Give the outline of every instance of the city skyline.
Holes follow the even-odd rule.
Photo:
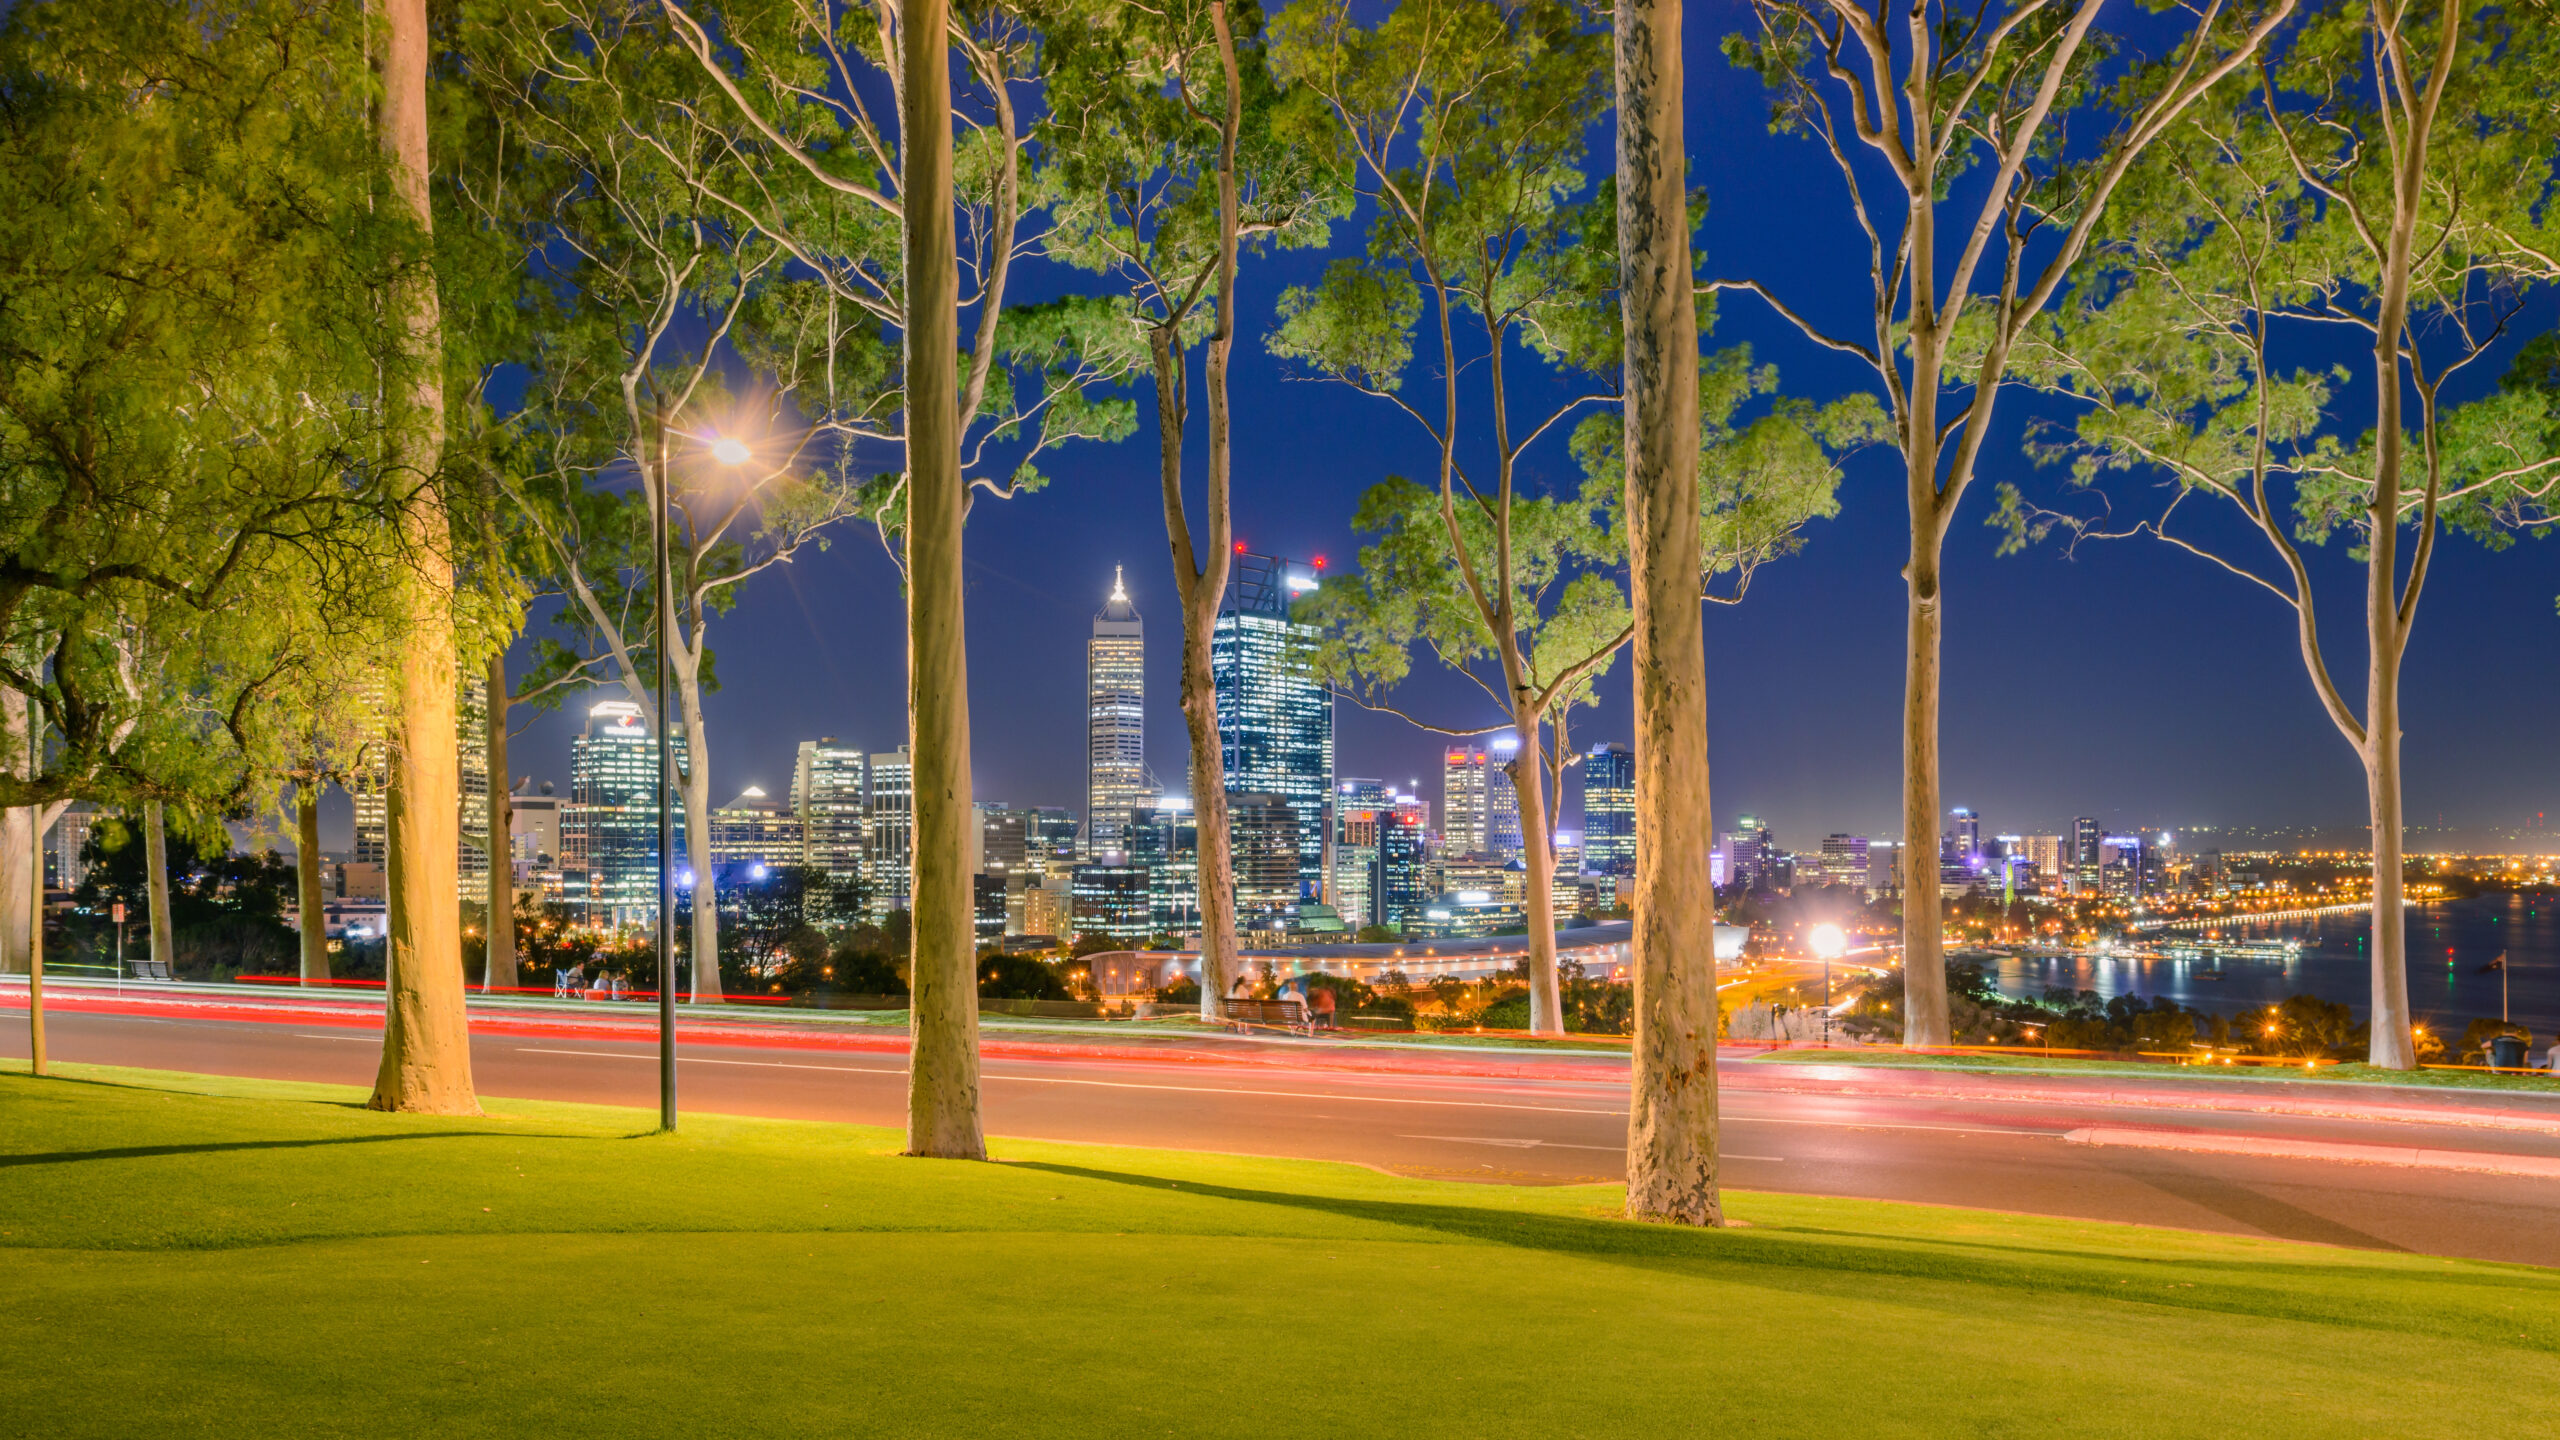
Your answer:
[[[2350,772],[2334,786],[2341,812],[2326,820],[2252,815],[2236,810],[2203,814],[2171,812],[2167,801],[2109,804],[2059,795],[2039,805],[1976,805],[1996,830],[2027,833],[2066,828],[2075,816],[2097,810],[2111,827],[2142,830],[2212,828],[2303,834],[2345,844],[2362,822]],[[725,735],[710,789],[716,800],[754,786],[779,796],[792,788],[798,749],[812,737],[851,728],[816,720],[801,734],[739,741],[742,725],[777,732],[773,717],[810,712],[795,686],[753,698],[732,678],[705,700],[710,722]],[[1056,741],[1040,734],[1041,707],[1012,707],[982,738],[976,790],[1024,806],[1061,804],[1088,821],[1090,719],[1077,702],[1091,703],[1087,647],[1096,612],[1086,611],[1065,643],[1075,652],[1077,692],[1048,720],[1075,749],[1075,762],[1054,776],[990,781],[987,754],[1024,739]],[[1336,758],[1337,772],[1385,775],[1389,784],[1439,799],[1448,738],[1336,701],[1336,732],[1355,735],[1361,748]],[[1837,832],[1887,839],[1899,836],[1898,810],[1889,796],[1833,808],[1752,803],[1748,796],[1771,790],[1722,753],[1738,746],[1720,745],[1716,792],[1718,830],[1745,813],[1763,815],[1780,834],[1798,837]],[[565,795],[572,780],[569,743],[583,727],[591,705],[623,698],[618,684],[604,683],[574,693],[558,710],[538,713],[515,745],[516,779],[552,783]],[[1144,651],[1143,691],[1149,698],[1139,725],[1154,732],[1162,749],[1147,756],[1144,769],[1164,792],[1183,793],[1187,748],[1169,674],[1178,638],[1168,633]],[[2475,831],[2483,841],[2530,822],[2531,815],[2451,814],[2441,821],[2412,800],[2410,829],[2416,834]],[[333,789],[323,802],[324,844],[333,851],[358,851],[347,795]],[[1950,768],[1950,810],[1972,795],[2016,792],[2015,777],[1986,776],[1987,783],[1967,787]],[[1565,830],[1581,828],[1581,765],[1572,765],[1563,815]],[[846,740],[856,751],[886,753],[905,741],[901,729]],[[1577,722],[1576,752],[1612,742],[1589,714]],[[1111,567],[1131,608],[1146,591],[1143,578],[1132,584],[1124,561]],[[1469,743],[1483,745],[1502,730],[1497,724]],[[2342,769],[2351,762],[2340,746],[2335,758]]]

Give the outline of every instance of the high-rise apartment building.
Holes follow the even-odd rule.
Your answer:
[[[1129,599],[1118,568],[1107,604],[1093,618],[1088,646],[1088,785],[1085,823],[1088,853],[1124,851],[1122,836],[1132,812],[1152,801],[1144,759],[1144,635],[1142,622]]]
[[[864,752],[829,737],[801,741],[797,749],[788,807],[802,830],[803,848],[801,863],[824,873],[830,893],[862,886],[870,825],[868,756]]]
[[[1582,771],[1582,872],[1622,877],[1635,875],[1635,762],[1630,746],[1609,742],[1596,746],[1585,755]]]
[[[1298,889],[1306,897],[1324,893],[1334,771],[1334,731],[1331,695],[1312,677],[1311,654],[1318,637],[1315,627],[1291,620],[1291,604],[1320,586],[1318,567],[1240,551],[1235,555],[1226,604],[1213,625],[1211,648],[1219,718],[1224,785],[1231,795],[1276,796],[1286,801],[1296,825]],[[1244,906],[1240,858],[1238,908]]]
[[[565,896],[574,914],[591,923],[613,926],[644,924],[655,917],[658,899],[658,749],[637,703],[609,700],[592,705],[585,730],[571,741],[571,798],[562,815],[562,867]],[[676,845],[682,843],[682,797],[680,784],[670,794],[670,822]],[[681,764],[685,748],[677,742],[672,746]]]
[[[903,745],[894,751],[870,756],[867,800],[868,828],[864,866],[870,915],[875,922],[883,920],[892,912],[912,907],[913,765],[908,747]]]

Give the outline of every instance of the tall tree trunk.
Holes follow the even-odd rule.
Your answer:
[[[697,1003],[721,1004],[723,995],[718,946],[717,888],[711,839],[709,751],[698,678],[687,674],[678,679],[678,699],[686,731],[687,772],[681,779],[685,805],[684,825],[687,854],[694,878],[691,894],[691,999]]]
[[[39,878],[42,866],[40,839],[34,834],[38,807],[0,811],[0,974],[31,973],[30,928],[31,923],[29,866]],[[34,709],[21,691],[0,690],[0,730],[6,730],[0,741],[8,758],[0,766],[10,773],[19,773],[22,758],[31,755],[29,718]],[[33,767],[23,771],[31,781],[38,772]]]
[[[1187,379],[1176,325],[1161,337],[1156,355],[1163,449],[1162,490],[1182,609],[1183,631],[1180,698],[1188,732],[1201,934],[1200,1016],[1214,1022],[1240,967],[1233,883],[1233,846],[1225,788],[1212,656],[1213,625],[1227,591],[1232,559],[1232,425],[1229,385],[1240,225],[1236,156],[1241,120],[1241,82],[1230,20],[1224,0],[1213,0],[1209,10],[1219,49],[1227,100],[1217,164],[1219,251],[1215,284],[1215,322],[1205,350],[1208,414],[1205,553],[1193,541],[1185,516],[1180,458],[1184,419],[1180,396]]]
[[[1920,446],[1912,465],[1911,553],[1907,566],[1907,636],[1903,760],[1902,922],[1905,1007],[1903,1044],[1912,1047],[1944,1046],[1952,1042],[1943,952],[1939,827],[1940,793],[1939,737],[1942,619],[1940,588],[1940,532],[1935,513],[1934,450]],[[1923,490],[1930,493],[1929,510],[1921,510]]]
[[[1697,464],[1699,433],[1694,275],[1686,210],[1681,0],[1621,0],[1615,15],[1618,212],[1624,352],[1628,526],[1634,620],[1633,675],[1637,785],[1637,869],[1632,940],[1635,1011],[1628,1138],[1627,1211],[1631,1216],[1719,1226],[1714,915],[1709,855],[1712,838],[1701,605]]]
[[[1562,1035],[1563,1029],[1553,893],[1554,871],[1553,818],[1548,809],[1543,778],[1544,763],[1540,716],[1524,706],[1515,711],[1515,727],[1521,742],[1509,769],[1521,821],[1527,877],[1526,916],[1530,963],[1530,1029],[1538,1035]]]
[[[49,1073],[43,985],[44,967],[45,886],[43,879],[43,837],[49,819],[60,814],[62,805],[49,806],[34,806],[26,808],[31,866],[26,878],[28,887],[27,972],[29,979],[29,1022],[30,1074],[41,1077]],[[27,777],[33,781],[43,770],[43,720],[39,708],[26,697],[21,696]]]
[[[507,687],[504,649],[491,653],[486,684],[486,752],[489,781],[487,815],[487,939],[484,964],[484,990],[497,993],[510,992],[520,985],[516,948],[511,838],[512,792],[508,734],[510,697]]]
[[[439,487],[443,418],[440,321],[433,275],[422,271],[403,277],[394,295],[404,322],[407,358],[416,369],[407,394],[393,396],[401,426],[394,473],[412,489],[401,514],[405,552],[397,581],[402,630],[387,800],[388,916],[384,1039],[371,1108],[425,1113],[478,1114],[472,1083],[459,917],[459,804],[455,694],[459,677],[453,627],[449,525]],[[382,21],[378,141],[391,165],[394,192],[423,230],[431,226],[425,80],[429,43],[425,0],[374,0]]]
[[[296,781],[296,874],[299,921],[299,977],[304,985],[325,985],[331,977],[325,929],[325,903],[322,886],[318,810],[320,782],[315,778]]]
[[[1233,982],[1238,953],[1232,873],[1232,852],[1212,658],[1212,635],[1230,567],[1224,487],[1212,485],[1209,519],[1211,532],[1204,547],[1194,547],[1182,493],[1182,450],[1186,418],[1186,363],[1175,328],[1164,326],[1150,335],[1159,417],[1160,484],[1182,619],[1180,699],[1188,741],[1201,935],[1200,1016],[1205,1022],[1220,1019],[1219,1006]],[[1222,433],[1223,405],[1212,405],[1212,466]],[[1212,366],[1212,396],[1223,393],[1224,366]]]
[[[147,801],[144,810],[146,881],[150,958],[168,976],[174,976],[175,953],[166,846],[165,815],[161,801]]]
[[[907,292],[904,366],[908,487],[909,696],[913,750],[912,1034],[907,1154],[983,1160],[975,965],[974,899],[966,854],[972,803],[964,611],[963,540],[966,500],[959,460],[957,270],[953,184],[947,0],[910,0],[899,23],[904,270]]]
[[[32,909],[28,950],[30,1074],[40,1077],[49,1074],[44,993],[44,915],[45,889],[43,882],[41,852],[46,807],[31,807],[29,812],[34,833],[36,861],[30,876]],[[31,733],[30,776],[41,772],[41,733]],[[36,719],[30,727],[31,732],[43,722]]]
[[[2404,1070],[2416,1068],[2415,1044],[2408,999],[2400,749],[2399,672],[2406,631],[2400,617],[2398,522],[2402,495],[2403,401],[2400,353],[2404,329],[2416,206],[2398,205],[2384,260],[2374,361],[2377,393],[2375,478],[2365,517],[2368,529],[2367,622],[2368,675],[2361,760],[2367,777],[2371,827],[2372,876],[2371,997],[2368,1062],[2377,1067]]]

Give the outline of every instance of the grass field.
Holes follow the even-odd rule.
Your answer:
[[[2403,1435],[2474,1430],[2498,1416],[2543,1429],[2560,1395],[2560,1272],[1972,1212],[1765,1195],[1730,1197],[1746,1227],[1712,1234],[1619,1221],[1614,1189],[1467,1186],[1397,1179],[1349,1166],[1010,1142],[992,1166],[898,1159],[887,1131],[696,1116],[680,1137],[651,1136],[639,1111],[491,1100],[485,1120],[376,1116],[339,1088],[69,1067],[72,1079],[32,1081],[19,1068],[0,1087],[0,1434],[61,1436],[1324,1435],[1328,1436]]]

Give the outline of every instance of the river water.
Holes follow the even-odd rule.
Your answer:
[[[2298,939],[2302,947],[2290,960],[2225,954],[2191,960],[2099,954],[2003,959],[1992,970],[2003,994],[2034,999],[2050,988],[2168,998],[2209,1013],[2231,1014],[2304,992],[2351,1006],[2361,1023],[2371,1008],[2370,917],[2361,910],[2302,919],[2227,923],[2221,934],[2235,940]],[[2547,1042],[2560,1027],[2560,903],[2538,896],[2494,895],[2407,907],[2409,989],[2414,1016],[2441,1034],[2458,1035],[2472,1019],[2501,1015],[2501,973],[2481,969],[2502,952],[2508,957],[2506,1002],[2513,1020]],[[2194,935],[2153,932],[2143,937],[2147,949],[2193,944],[2210,949],[2214,942]]]

